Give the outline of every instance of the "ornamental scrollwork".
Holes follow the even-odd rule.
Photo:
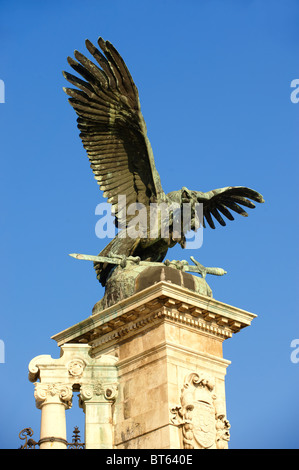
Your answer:
[[[230,425],[223,412],[216,409],[220,407],[216,401],[216,396],[214,392],[215,386],[215,379],[207,374],[192,373],[185,377],[184,384],[181,393],[181,405],[170,409],[172,414],[171,423],[182,428],[183,447],[186,449],[210,449],[214,448],[223,449],[228,447]]]
[[[34,394],[36,401],[36,407],[40,408],[47,402],[59,402],[63,404],[67,408],[71,408],[72,404],[72,394],[73,396],[72,386],[67,384],[55,383],[44,384],[40,383],[35,383],[35,390]]]
[[[85,366],[86,365],[84,361],[80,359],[75,359],[70,362],[69,362],[67,366],[69,375],[75,378],[80,378],[83,374]]]
[[[98,399],[100,400],[104,399],[106,401],[113,401],[116,399],[118,392],[118,387],[116,383],[108,383],[110,384],[99,382],[94,382],[96,383],[82,385],[80,391],[80,396],[82,401],[94,399]]]
[[[216,445],[217,449],[224,449],[228,448],[228,443],[230,439],[230,427],[231,427],[229,422],[226,418],[225,414],[218,414],[220,415],[216,415]]]

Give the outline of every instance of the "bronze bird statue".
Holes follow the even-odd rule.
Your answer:
[[[156,168],[152,149],[147,134],[145,122],[141,112],[138,90],[124,61],[112,44],[99,37],[98,42],[99,49],[86,39],[86,46],[94,61],[89,59],[78,51],[74,52],[75,59],[68,57],[68,63],[82,78],[63,71],[64,76],[75,88],[64,88],[70,103],[78,115],[77,121],[83,146],[86,150],[94,176],[104,196],[111,203],[117,226],[120,219],[119,195],[125,196],[126,207],[134,203],[140,203],[149,210],[151,204],[170,204],[177,203],[181,206],[188,201],[194,207],[195,202],[203,205],[203,227],[209,226],[214,230],[216,221],[223,226],[227,225],[225,219],[234,220],[231,210],[243,216],[248,216],[243,206],[251,209],[255,207],[254,202],[264,203],[262,195],[255,191],[246,187],[225,187],[207,192],[191,191],[184,187],[180,190],[165,194],[162,188],[160,177]],[[100,253],[103,258],[117,256],[132,257],[151,262],[162,262],[169,248],[178,243],[184,248],[186,240],[183,229],[180,237],[173,237],[173,219],[169,219],[169,237],[158,236],[154,239],[144,235],[136,238],[116,236]],[[99,280],[103,286],[114,265],[107,262],[95,262],[94,266]],[[120,227],[125,230],[134,214],[126,217],[125,225]],[[193,211],[192,215],[191,230],[196,230]]]

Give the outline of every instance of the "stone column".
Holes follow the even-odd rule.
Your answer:
[[[66,427],[65,410],[70,408],[72,404],[72,387],[67,384],[56,383],[48,384],[35,383],[35,393],[36,405],[41,411],[41,419],[40,442],[39,440],[40,449],[65,449],[67,445],[66,434]]]
[[[112,449],[114,440],[113,433],[112,406],[117,395],[117,383],[105,384],[99,382],[91,385],[82,386],[80,396],[80,405],[83,409],[85,413],[85,431],[86,449]]]
[[[86,448],[113,448],[112,413],[112,406],[117,395],[117,371],[116,364],[118,359],[113,355],[106,354],[96,358],[91,356],[91,347],[87,344],[74,343],[61,345],[60,358],[54,359],[49,355],[41,355],[34,358],[29,365],[29,380],[35,383],[35,391],[36,405],[41,411],[40,449],[66,448],[67,444],[65,410],[71,407],[72,391],[80,391],[81,404],[85,412],[86,419],[85,430],[86,428],[85,443]]]

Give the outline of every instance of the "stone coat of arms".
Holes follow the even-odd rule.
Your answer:
[[[224,413],[217,409],[216,399],[216,395],[214,394],[215,382],[214,378],[206,374],[191,373],[185,379],[181,395],[181,406],[174,407],[171,411],[173,415],[171,422],[176,425],[182,427],[183,445],[185,449],[201,449],[226,448],[230,437],[229,432],[230,425],[226,419]]]

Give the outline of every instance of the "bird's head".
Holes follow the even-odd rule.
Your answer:
[[[196,191],[190,190],[186,187],[182,187],[180,191],[177,191],[177,202],[179,202],[181,209],[182,222],[183,226],[183,231],[185,232],[189,230],[197,230],[202,223],[202,211],[198,203],[198,192]]]
[[[194,204],[200,202],[202,202],[203,199],[205,199],[205,193],[204,193],[200,191],[189,190],[189,189],[185,187],[181,187],[183,188],[180,191],[180,196],[181,204],[187,203],[191,203]]]
[[[182,187],[181,190],[171,192],[167,194],[168,203],[173,204],[173,203],[180,207],[181,215],[182,215],[184,210],[189,211],[191,218],[191,224],[193,230],[194,228],[194,217],[196,216],[195,211],[197,210],[196,203],[198,204],[200,198],[204,193],[196,191],[190,190],[186,187]]]
[[[191,201],[192,199],[192,195],[193,191],[191,191],[187,188],[186,187],[182,187],[181,191],[181,203],[187,203]]]
[[[171,192],[167,194],[167,199],[169,204],[173,203],[177,204],[182,208],[184,203],[185,204],[189,204],[193,205],[194,204],[198,201],[197,196],[198,196],[197,191],[193,191],[183,186],[181,190]]]

